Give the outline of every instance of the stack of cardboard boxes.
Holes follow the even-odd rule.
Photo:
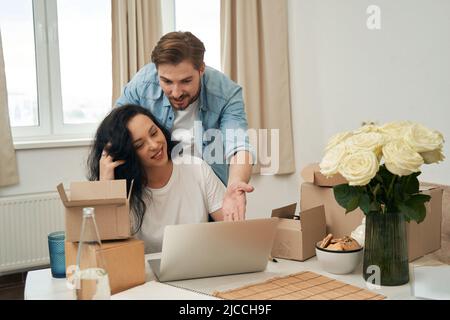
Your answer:
[[[361,224],[365,214],[359,209],[345,215],[345,209],[340,206],[336,201],[334,197],[333,186],[347,182],[343,177],[338,174],[329,179],[322,175],[318,164],[311,164],[303,169],[301,174],[304,181],[301,185],[301,210],[306,210],[323,204],[325,209],[327,233],[331,233],[337,237],[350,236],[351,232]],[[443,188],[436,186],[429,187],[421,187],[421,192],[431,195],[431,200],[426,205],[426,217],[424,221],[419,224],[413,221],[407,224],[407,233],[409,261],[415,260],[427,254],[440,249],[441,245],[442,201]]]
[[[334,197],[333,186],[348,182],[339,173],[332,178],[327,178],[320,173],[319,164],[312,164],[307,166],[302,170],[301,175],[304,181],[300,187],[300,216],[295,216],[296,204],[273,210],[272,216],[281,218],[279,224],[272,251],[272,257],[303,261],[314,256],[316,243],[324,238],[326,234],[331,233],[338,238],[350,235],[363,221],[364,213],[358,209],[345,215],[345,210],[337,203]],[[415,260],[427,254],[440,249],[441,244],[442,203],[443,188],[437,186],[421,187],[421,192],[431,195],[431,200],[426,205],[426,218],[420,225],[413,221],[407,224],[407,234],[409,261]]]
[[[83,207],[93,207],[95,211],[95,217],[102,243],[102,247],[90,247],[89,260],[97,261],[100,251],[108,273],[112,295],[114,294],[145,283],[145,270],[144,245],[142,241],[131,238],[129,197],[126,192],[126,180],[113,180],[109,181],[91,181],[70,183],[70,199],[67,195],[62,184],[58,185],[57,189],[65,208],[66,243],[65,242],[66,268],[76,265],[76,258],[81,229]]]

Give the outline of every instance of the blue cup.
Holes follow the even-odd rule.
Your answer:
[[[53,232],[48,235],[48,242],[50,261],[51,271],[53,278],[66,278],[65,253],[65,231],[59,231],[57,232]]]

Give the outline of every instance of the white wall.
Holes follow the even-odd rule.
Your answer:
[[[397,120],[408,120],[420,122],[429,127],[440,131],[450,140],[450,81],[450,1],[444,0],[344,0],[288,0],[289,14],[290,77],[295,156],[297,174],[283,177],[253,177],[252,181],[255,186],[255,194],[249,197],[248,209],[251,215],[258,215],[263,212],[268,216],[271,208],[299,200],[300,171],[306,164],[320,160],[324,146],[331,135],[341,131],[356,129],[362,121],[371,120],[381,123]],[[444,152],[449,157],[444,163],[423,166],[422,180],[450,185],[450,158],[449,147],[445,145]],[[366,25],[368,15],[365,11],[369,5],[378,5],[381,10],[381,30],[369,30]]]
[[[45,149],[23,150],[16,150],[16,156],[20,181],[17,185],[0,189],[0,197],[37,193],[52,192],[56,192],[56,186],[62,182],[67,189],[71,181],[75,181],[86,180],[86,162],[88,151],[88,147],[72,147],[68,148],[57,148]]]
[[[293,127],[297,173],[285,176],[254,176],[251,180],[256,189],[248,198],[248,217],[268,217],[272,208],[299,201],[299,170],[307,163],[319,160],[326,141],[335,132],[356,128],[364,120],[376,120],[380,122],[402,119],[419,121],[432,128],[440,130],[450,140],[450,127],[446,122],[450,117],[450,18],[450,0],[418,0],[376,1],[354,0],[339,1],[331,0],[289,0],[289,29]],[[0,197],[19,194],[54,191],[58,182],[64,182],[66,186],[72,181],[85,179],[86,147],[54,149],[24,150],[16,151],[21,181],[20,185],[0,189]],[[439,165],[424,166],[422,180],[450,184],[450,159]],[[381,31],[371,31],[366,28],[366,9],[371,3],[381,7]]]
[[[318,159],[327,140],[334,133],[357,128],[363,120],[374,120],[380,123],[396,120],[407,120],[418,121],[431,128],[439,130],[450,139],[450,55],[450,1],[444,0],[347,0],[343,1],[327,0],[289,0],[289,27],[292,97],[297,164],[301,167],[306,163]],[[438,165],[423,166],[422,180],[450,185],[450,159]],[[366,10],[369,5],[378,5],[381,10],[381,30],[370,30],[365,26],[368,15]],[[450,156],[446,145],[444,152]]]

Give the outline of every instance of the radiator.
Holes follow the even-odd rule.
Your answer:
[[[47,236],[50,232],[64,230],[64,207],[57,193],[48,193],[46,194],[36,194],[5,198],[0,198],[0,273],[8,273],[17,270],[25,270],[40,266],[44,266],[49,264],[49,257]]]

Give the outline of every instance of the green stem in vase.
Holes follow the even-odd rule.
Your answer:
[[[392,198],[391,195],[392,191],[393,193],[393,188],[395,181],[397,177],[398,176],[394,175],[393,174],[392,179],[389,186],[387,194],[387,200],[389,200]]]
[[[378,273],[380,283],[373,283],[388,286],[395,286],[404,284],[409,282],[408,249],[406,238],[406,226],[404,216],[396,212],[388,212],[384,214],[377,212],[371,212],[366,219],[366,230],[364,256],[363,270],[363,274],[366,281],[371,281],[374,269]]]

